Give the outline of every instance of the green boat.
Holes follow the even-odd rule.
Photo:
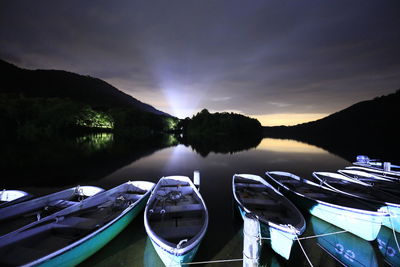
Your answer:
[[[314,216],[311,216],[310,221],[311,226],[315,235],[317,235],[317,244],[339,262],[345,266],[358,267],[374,267],[379,265],[374,249],[370,243],[352,234],[347,232],[329,235],[325,234],[333,233],[341,231],[341,229]]]
[[[278,187],[283,194],[290,199],[299,207],[315,216],[350,232],[366,240],[370,241],[375,240],[381,227],[382,223],[389,215],[385,206],[380,205],[357,198],[345,195],[325,186],[321,185],[287,172],[274,171],[266,173],[267,177],[272,183]]]
[[[260,223],[261,233],[262,237],[266,238],[266,242],[273,250],[284,258],[289,259],[291,250],[294,240],[304,232],[306,227],[305,219],[298,209],[282,194],[260,176],[248,174],[234,174],[232,181],[232,185],[233,195],[242,217],[246,214],[254,214]]]
[[[77,205],[72,206],[20,229],[0,238],[0,265],[11,266],[21,265],[28,266],[75,266],[93,254],[105,245],[126,227],[144,207],[155,183],[140,181],[134,181],[126,183],[82,201]]]

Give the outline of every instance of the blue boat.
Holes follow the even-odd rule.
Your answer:
[[[27,200],[33,197],[32,196],[32,195],[26,192],[18,190],[7,190],[3,189],[5,190],[0,191],[0,208],[2,208],[16,204]]]
[[[137,181],[126,183],[83,200],[78,204],[69,207],[0,238],[0,265],[47,266],[75,266],[99,250],[125,228],[144,207],[155,183]]]
[[[371,241],[376,238],[381,227],[383,221],[388,215],[386,207],[360,199],[342,194],[328,187],[321,185],[287,172],[274,171],[266,173],[268,179],[287,197],[293,201],[296,205],[309,212],[310,214],[348,231],[366,240]]]
[[[386,227],[382,227],[380,231],[376,240],[378,245],[379,250],[383,256],[386,262],[387,262],[392,266],[400,266],[400,249],[397,244],[400,240],[400,234],[398,233],[393,233],[393,230]]]
[[[191,262],[197,251],[202,239],[206,232],[208,224],[208,212],[203,199],[195,186],[187,176],[169,176],[161,178],[155,187],[149,199],[145,209],[144,222],[146,231],[158,255],[166,266],[180,266],[185,263]]]
[[[295,239],[305,231],[306,225],[305,219],[298,209],[284,196],[271,185],[259,176],[248,174],[234,174],[232,181],[232,185],[233,195],[241,215],[244,217],[246,213],[254,215],[260,221],[261,234],[274,251],[286,259],[289,259],[292,246]]]
[[[65,190],[29,200],[9,206],[0,209],[0,236],[5,235],[29,224],[40,220],[48,216],[58,212],[66,208],[79,203],[82,199],[88,198],[104,191],[102,188],[91,186],[77,186]]]
[[[371,244],[367,241],[347,232],[329,235],[326,234],[342,231],[341,229],[312,215],[309,221],[315,235],[317,235],[317,244],[329,254],[344,266],[357,267],[375,267],[379,266],[376,254]]]
[[[389,216],[383,220],[383,225],[393,229],[398,232],[400,232],[400,196],[386,192],[372,186],[372,185],[356,180],[354,180],[348,177],[338,173],[324,172],[313,172],[313,177],[328,187],[341,193],[368,201],[376,203],[382,206],[382,208],[386,207]]]

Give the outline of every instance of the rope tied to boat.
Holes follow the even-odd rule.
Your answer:
[[[313,267],[313,265],[310,260],[301,243],[297,234],[295,234],[296,239],[299,244],[300,247],[308,262],[311,267]],[[296,230],[292,225],[288,225],[288,227],[294,231],[296,231]]]
[[[389,219],[392,227],[391,228],[393,232],[394,239],[396,243],[398,251],[400,252],[400,246],[398,241],[397,238],[394,228],[394,225],[392,219],[394,217],[399,217],[397,216],[392,216],[392,213],[388,211],[389,215]]]

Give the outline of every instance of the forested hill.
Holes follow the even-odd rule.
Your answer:
[[[49,97],[66,98],[85,104],[89,105],[95,108],[105,109],[114,107],[127,108],[134,108],[143,111],[149,112],[160,115],[169,115],[124,93],[106,82],[100,79],[59,70],[33,70],[23,69],[2,60],[0,60],[0,94],[18,94],[27,97],[40,97],[45,98]]]
[[[380,155],[387,157],[394,155],[398,156],[398,150],[400,147],[398,129],[400,114],[400,89],[393,93],[385,96],[377,97],[371,100],[359,102],[347,108],[316,121],[301,124],[293,126],[264,127],[264,136],[295,139],[314,144],[339,154],[344,154],[350,159],[354,158],[355,153],[375,153],[376,157]]]
[[[320,134],[330,136],[336,135],[341,136],[358,136],[359,138],[377,136],[395,136],[398,128],[398,123],[400,116],[400,89],[393,93],[385,96],[377,97],[371,100],[359,102],[343,110],[339,111],[319,120],[314,121],[293,126],[264,127],[265,134],[272,133],[279,133],[305,135],[318,135]]]

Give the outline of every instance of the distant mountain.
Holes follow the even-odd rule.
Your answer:
[[[399,157],[400,142],[398,128],[399,130],[400,106],[400,89],[393,93],[385,96],[377,97],[371,100],[360,102],[340,111],[318,120],[293,126],[286,126],[264,127],[264,135],[274,137],[295,139],[311,143],[335,152],[339,154],[347,153],[346,157],[354,159],[354,155],[363,153],[368,154],[374,153],[383,157]]]
[[[0,93],[22,94],[27,97],[51,97],[66,98],[86,104],[96,108],[125,107],[132,107],[139,110],[149,112],[160,115],[170,115],[154,108],[150,105],[142,102],[121,91],[104,81],[100,79],[59,70],[33,70],[23,69],[2,60],[0,60]]]

